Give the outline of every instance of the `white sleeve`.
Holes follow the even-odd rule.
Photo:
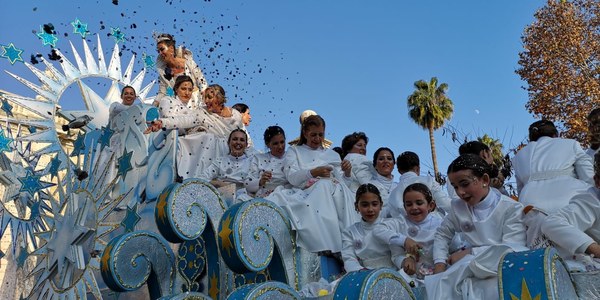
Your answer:
[[[437,263],[441,262],[446,263],[449,255],[449,246],[456,232],[456,228],[459,228],[459,223],[452,209],[447,216],[444,218],[441,224],[438,228],[434,236],[433,255],[434,262]]]
[[[406,235],[398,230],[402,227],[399,223],[402,221],[399,219],[389,219],[375,225],[373,232],[373,236],[381,242],[390,245],[394,245],[403,247],[406,239]]]
[[[570,204],[547,217],[541,227],[542,232],[553,242],[570,253],[575,254],[578,249],[585,251],[585,249],[595,241],[584,232],[593,227],[600,213],[600,200],[592,194],[592,187],[588,192],[575,195],[571,200]]]
[[[435,201],[437,206],[441,208],[446,214],[451,210],[451,200],[447,193],[445,192],[440,184],[433,179],[432,180],[431,189],[433,200]]]
[[[341,253],[344,264],[344,268],[346,272],[350,272],[360,270],[364,268],[360,263],[358,258],[354,250],[354,240],[350,231],[352,229],[348,228],[342,232],[342,249]]]
[[[584,181],[593,186],[594,182],[593,158],[586,154],[582,148],[579,142],[574,141],[575,163],[575,170],[578,179]]]
[[[215,160],[205,169],[202,172],[200,176],[201,179],[205,180],[210,182],[210,181],[219,177],[220,173],[218,165],[218,160]]]
[[[261,174],[261,170],[259,168],[259,157],[254,155],[251,159],[248,176],[245,182],[245,186],[247,191],[250,193],[256,193],[259,189],[259,183]]]
[[[289,183],[296,187],[302,188],[304,184],[307,180],[311,178],[310,174],[310,170],[304,170],[299,168],[298,161],[298,157],[297,151],[293,145],[286,153],[284,159],[284,173]]]

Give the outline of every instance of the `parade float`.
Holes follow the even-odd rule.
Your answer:
[[[9,71],[5,72],[35,93],[36,97],[25,97],[0,89],[1,112],[0,137],[0,221],[2,299],[302,299],[301,290],[316,282],[340,278],[334,289],[321,291],[319,299],[424,299],[425,292],[404,281],[399,273],[391,269],[364,270],[342,275],[340,265],[333,260],[304,251],[297,247],[294,233],[284,211],[272,202],[262,199],[233,204],[227,193],[199,179],[177,180],[175,168],[177,132],[144,133],[148,121],[157,118],[158,110],[149,104],[153,99],[148,94],[155,82],[145,83],[145,69],[134,75],[134,56],[123,69],[118,43],[106,57],[99,36],[92,48],[84,38],[81,50],[71,43],[72,58],[54,49],[58,59],[49,61],[40,56],[38,66],[23,62],[37,79],[37,84]],[[505,255],[499,268],[499,293],[503,299],[567,299],[599,296],[594,288],[597,275],[588,273],[570,274],[561,259],[552,248]],[[126,85],[134,86],[141,101],[109,120],[108,107],[119,100],[120,89]],[[62,93],[73,84],[79,89],[86,109],[71,110]],[[92,77],[109,81],[108,93],[101,95],[82,79]],[[13,44],[2,47],[3,55],[15,61],[21,58]]]

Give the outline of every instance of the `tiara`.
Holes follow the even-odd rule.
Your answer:
[[[154,31],[152,34],[153,37],[157,44],[161,42],[168,41],[173,41],[173,37],[169,34],[165,33],[161,33]]]

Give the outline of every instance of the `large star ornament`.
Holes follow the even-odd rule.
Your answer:
[[[40,25],[40,32],[35,35],[39,36],[37,37],[41,39],[44,46],[49,45],[50,45],[53,47],[57,46],[56,45],[56,41],[59,39],[54,34],[50,34],[44,31],[42,27]]]
[[[21,55],[24,51],[21,49],[16,48],[13,43],[11,43],[7,46],[5,45],[1,45],[2,51],[3,51],[0,57],[7,58],[10,62],[13,66],[16,61],[20,61],[23,62]]]
[[[126,147],[123,152],[123,155],[118,159],[118,163],[117,176],[121,175],[123,179],[124,180],[125,180],[127,173],[133,169],[131,162],[133,151],[127,152],[127,151]]]
[[[153,57],[144,53],[143,54],[143,59],[145,68],[153,68],[156,64]]]
[[[14,116],[12,112],[13,107],[7,100],[3,99],[2,101],[1,99],[2,104],[1,107],[2,111],[4,111],[5,112],[7,116]]]
[[[3,130],[0,129],[0,152],[4,152],[5,151],[9,152],[13,150],[12,149],[9,144],[13,142],[13,139],[6,137]]]
[[[89,33],[89,31],[87,29],[87,23],[81,23],[81,21],[77,18],[76,17],[75,21],[71,22],[71,24],[73,27],[74,28],[73,33],[75,33],[80,34],[84,39]]]
[[[108,126],[103,126],[101,130],[101,134],[99,139],[98,142],[101,146],[101,152],[106,146],[110,146],[110,142],[112,135],[113,137],[114,131]]]
[[[135,229],[136,224],[140,221],[141,218],[139,214],[137,214],[137,204],[132,208],[127,206],[127,210],[125,218],[122,220],[121,225],[125,230],[125,232],[133,232]]]

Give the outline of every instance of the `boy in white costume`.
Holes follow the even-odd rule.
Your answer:
[[[428,299],[498,299],[497,276],[498,265],[503,254],[512,251],[526,251],[525,227],[522,221],[523,205],[489,187],[491,167],[480,157],[469,153],[460,156],[451,163],[448,169],[448,176],[460,199],[452,199],[452,208],[436,232],[433,249],[435,266],[434,274],[424,278]],[[462,232],[464,240],[473,246],[449,255],[449,247],[452,239],[457,232]]]

